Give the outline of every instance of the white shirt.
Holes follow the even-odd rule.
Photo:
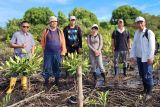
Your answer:
[[[121,31],[121,29],[117,28],[117,30],[119,33],[123,33],[125,30],[124,26]]]
[[[155,45],[155,34],[150,30],[148,30],[148,39],[144,36],[143,38],[143,36],[145,32],[146,28],[144,28],[143,31],[137,30],[135,33],[133,43],[131,50],[130,58],[131,56],[131,58],[135,58],[137,57],[142,58],[142,62],[147,62],[148,59],[154,59]]]

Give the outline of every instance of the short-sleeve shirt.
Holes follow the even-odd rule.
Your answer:
[[[22,31],[18,31],[14,33],[11,39],[11,43],[14,44],[16,44],[21,45],[26,43],[28,45],[23,49],[25,49],[27,53],[31,53],[33,45],[34,46],[35,45],[34,40],[34,39],[31,33],[27,32],[29,33],[23,33]],[[17,54],[23,54],[22,49],[23,48],[14,48],[14,53]]]
[[[115,47],[115,51],[127,51],[128,49],[128,40],[130,39],[130,35],[128,31],[124,30],[121,34],[119,31],[115,30],[116,31],[113,31],[112,35],[112,39],[114,39]]]

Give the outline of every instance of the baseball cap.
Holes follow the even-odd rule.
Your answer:
[[[58,17],[52,16],[49,18],[49,23],[53,21],[58,21],[57,18]]]
[[[123,19],[118,19],[118,22],[122,22],[123,23],[124,22]]]
[[[92,29],[93,28],[97,28],[98,29],[99,28],[97,24],[93,24],[91,28]]]
[[[143,17],[139,16],[135,19],[135,23],[136,22],[142,21],[145,22],[145,19]]]
[[[74,16],[70,16],[70,20],[76,20],[76,17]]]

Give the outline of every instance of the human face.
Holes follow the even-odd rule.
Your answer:
[[[27,33],[28,32],[30,27],[29,23],[22,23],[21,28],[24,33]]]
[[[143,21],[138,21],[136,24],[137,28],[142,31],[145,27],[146,23]]]
[[[122,21],[118,21],[118,28],[123,28],[124,26],[124,22]]]
[[[75,25],[76,21],[75,19],[71,19],[70,22],[71,27],[72,26]]]
[[[98,28],[94,27],[91,29],[91,34],[93,35],[97,35],[98,32]]]
[[[58,21],[51,21],[50,24],[51,29],[52,28],[56,28],[58,24]]]

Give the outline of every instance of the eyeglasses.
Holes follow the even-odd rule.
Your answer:
[[[24,28],[29,28],[29,26],[21,26]]]

